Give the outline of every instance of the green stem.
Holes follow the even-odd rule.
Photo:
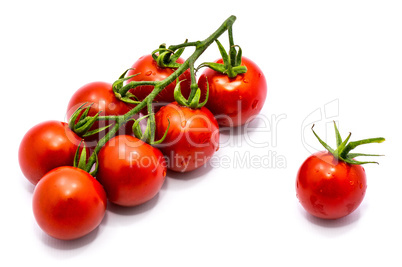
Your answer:
[[[194,62],[192,61],[188,63],[190,63],[190,69],[191,79],[190,90],[191,88],[190,94],[188,100],[189,104],[191,102],[195,95],[198,88],[197,80],[196,80],[194,68]]]
[[[121,88],[120,87],[119,93],[120,95],[125,96],[130,89],[140,86],[145,85],[155,86],[158,82],[156,81],[131,81]]]
[[[230,67],[235,67],[236,61],[236,51],[234,43],[233,35],[232,31],[232,27],[229,27],[228,31],[229,39],[229,47],[230,63]]]
[[[230,16],[218,29],[207,38],[203,41],[194,43],[192,44],[196,44],[196,48],[192,55],[174,72],[170,76],[165,79],[161,81],[153,82],[149,85],[154,85],[154,90],[140,103],[131,110],[124,115],[116,117],[117,119],[116,123],[102,139],[100,139],[98,143],[93,152],[89,158],[86,167],[86,171],[89,172],[96,161],[97,155],[102,147],[112,138],[113,138],[121,126],[127,122],[131,118],[147,105],[148,102],[152,102],[155,97],[168,85],[178,78],[182,74],[190,67],[190,62],[195,62],[212,43],[216,40],[226,31],[231,28],[236,19],[236,16]],[[126,85],[122,87],[119,93],[125,95],[129,89],[133,88],[132,85],[139,84],[145,84],[142,82],[131,82]],[[189,44],[191,45],[192,43],[186,43],[186,45]]]
[[[116,120],[121,119],[122,116],[108,115],[110,116],[99,116],[97,119],[98,121],[103,120],[109,120],[118,121]]]
[[[201,43],[198,41],[196,42],[189,42],[176,45],[172,45],[167,49],[174,51],[178,49],[192,46],[196,47]]]
[[[148,136],[146,140],[148,140],[151,145],[154,141],[155,137],[155,129],[156,127],[155,116],[152,105],[152,99],[148,99],[147,105],[149,117],[148,120],[149,127],[149,132],[150,136]]]

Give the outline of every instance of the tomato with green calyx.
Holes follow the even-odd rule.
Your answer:
[[[42,230],[52,237],[63,240],[70,240],[79,238],[88,234],[98,227],[104,217],[107,203],[106,194],[99,182],[88,173],[80,169],[69,166],[64,166],[52,170],[45,175],[39,182],[35,188],[33,195],[33,210],[36,221]]]
[[[267,93],[267,85],[265,77],[261,69],[251,60],[242,56],[242,51],[240,46],[234,45],[231,29],[229,29],[229,36],[230,48],[228,54],[220,42],[216,40],[222,58],[214,62],[209,62],[203,63],[197,68],[208,67],[202,74],[198,81],[198,86],[205,97],[209,91],[209,97],[206,106],[215,116],[220,126],[229,127],[234,127],[243,125],[253,120],[260,112],[265,102]]]
[[[253,62],[247,58],[242,57],[242,65],[247,67],[247,72],[239,74],[232,78],[225,74],[209,68],[203,72],[198,81],[199,88],[205,93],[209,85],[209,99],[205,106],[215,115],[220,126],[233,127],[243,125],[249,122],[259,114],[264,105],[267,93],[267,85],[265,77],[260,68]],[[222,58],[215,63],[223,63]]]
[[[98,168],[97,179],[105,188],[109,201],[115,204],[123,206],[136,206],[144,203],[150,200],[157,195],[164,182],[166,174],[166,164],[165,159],[161,152],[156,148],[132,136],[124,135],[119,135],[108,141],[98,154]]]
[[[112,84],[104,82],[92,82],[83,86],[74,93],[69,102],[67,110],[67,119],[70,120],[75,111],[82,106],[82,111],[74,122],[71,124],[73,129],[77,132],[75,128],[86,107],[90,107],[87,116],[95,117],[98,113],[101,116],[116,116],[123,115],[130,111],[134,106],[134,105],[123,102],[116,97],[112,87]],[[114,123],[116,121],[107,119],[105,120],[96,120],[89,128],[84,130],[79,134],[84,137],[86,143],[89,148],[93,149],[101,138],[107,134],[109,128],[95,134],[87,136],[86,134],[91,131],[102,128]],[[117,134],[132,134],[132,128],[133,122],[131,121],[122,126]]]
[[[165,79],[171,75],[176,69],[168,67],[163,67],[159,66],[157,62],[151,54],[140,57],[132,66],[132,69],[128,71],[127,76],[136,75],[127,81],[127,83],[133,81],[161,81]],[[176,84],[176,80],[163,89],[155,98],[154,101],[156,104],[156,108],[160,107],[161,105],[165,105],[174,101],[174,91]],[[129,90],[134,96],[140,100],[142,100],[150,94],[153,90],[153,86],[149,85],[141,85]],[[184,95],[188,97],[190,91],[191,75],[189,70],[187,70],[178,77],[182,82],[181,86]],[[183,63],[185,61],[181,58],[179,58],[175,61],[179,64]]]
[[[170,104],[161,108],[155,115],[156,128],[155,133],[157,139],[161,139],[165,135],[164,140],[157,146],[167,158],[168,165],[168,169],[178,172],[186,172],[194,170],[203,166],[213,155],[219,146],[219,127],[217,122],[213,115],[207,108],[203,107],[195,109],[180,105],[176,101]]]
[[[361,156],[379,156],[379,155],[356,153],[348,153],[353,149],[359,145],[371,143],[380,143],[386,140],[383,138],[375,138],[356,141],[348,143],[350,135],[343,141],[334,122],[337,141],[337,147],[335,150],[330,147],[324,142],[313,132],[320,142],[328,151],[324,151],[316,153],[307,158],[301,166],[297,174],[296,185],[296,191],[298,199],[305,210],[312,215],[324,219],[337,219],[345,216],[356,210],[363,200],[366,191],[367,183],[365,170],[361,165],[367,163],[376,163],[371,161],[358,161],[354,158]]]
[[[36,125],[27,132],[21,141],[18,155],[20,168],[24,175],[32,184],[36,185],[41,178],[48,172],[57,167],[64,166],[73,166],[76,152],[82,140],[79,136],[70,130],[67,123],[58,121],[47,121]],[[84,147],[83,143],[80,147]]]

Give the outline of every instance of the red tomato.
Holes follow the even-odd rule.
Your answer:
[[[168,169],[179,172],[187,172],[198,168],[204,165],[213,155],[219,146],[219,126],[212,113],[204,107],[200,109],[192,109],[187,107],[181,106],[174,102],[160,109],[155,115],[156,127],[155,135],[157,140],[161,139],[168,127],[170,120],[170,126],[166,137],[162,143],[158,146],[161,150],[168,160]]]
[[[69,102],[67,110],[67,119],[69,120],[75,110],[83,104],[88,102],[88,104],[93,103],[88,114],[90,116],[95,116],[99,111],[103,111],[99,116],[116,115],[123,115],[130,111],[134,106],[121,101],[115,97],[111,84],[104,82],[93,82],[85,85],[76,91]],[[107,130],[100,133],[90,136],[84,138],[88,147],[93,149],[96,145],[98,140],[105,136],[108,130]],[[131,134],[133,122],[130,122],[121,128],[118,134]],[[92,130],[109,125],[113,121],[105,121],[95,122],[93,126],[89,129]]]
[[[46,174],[39,182],[34,190],[33,199],[33,211],[36,220],[41,229],[51,236],[58,239],[67,240],[76,239],[89,233],[99,225],[103,218],[105,213],[107,202],[105,191],[96,179],[83,170],[73,167],[64,166],[55,169]]]
[[[349,164],[337,159],[329,152],[319,152],[307,158],[300,168],[297,175],[296,186],[297,196],[302,206],[311,214],[317,217],[327,219],[335,219],[343,217],[351,213],[359,206],[363,199],[366,191],[366,177],[364,169],[361,165]]]
[[[30,129],[25,135],[22,140],[19,149],[19,162],[21,170],[26,178],[33,184],[36,185],[41,178],[48,172],[57,167],[64,166],[73,166],[75,154],[81,141],[80,137],[70,130],[67,123],[56,121],[47,121],[39,124]]]
[[[127,76],[138,74],[140,74],[128,80],[127,82],[134,81],[159,81],[163,80],[172,74],[176,70],[171,68],[163,68],[158,66],[156,61],[152,57],[152,55],[147,55],[138,59],[132,66],[133,70],[130,70],[127,74]],[[176,85],[176,80],[166,87],[155,97],[154,102],[157,103],[157,107],[175,101],[173,92]],[[185,80],[180,84],[181,88],[182,94],[187,98],[190,92],[191,76],[190,71],[186,70],[183,74],[179,76],[179,80]],[[134,94],[139,100],[143,100],[153,89],[153,87],[144,85],[131,89],[130,92]],[[184,62],[183,58],[179,58],[176,62],[180,64]]]
[[[99,160],[99,167],[97,177],[98,181],[104,186],[108,198],[110,202],[123,206],[134,206],[142,204],[151,199],[158,193],[164,182],[166,174],[166,162],[161,152],[157,149],[132,136],[125,135],[121,135],[115,137],[108,141],[100,151],[98,156]]]
[[[209,97],[206,106],[215,116],[220,126],[228,126],[230,127],[242,125],[252,120],[261,110],[265,101],[267,93],[267,86],[265,76],[259,67],[253,62],[247,58],[242,57],[242,65],[247,67],[247,72],[243,74],[239,74],[234,78],[230,78],[226,75],[208,68],[203,73],[199,78],[198,85],[204,95],[207,89],[207,80],[209,87]],[[222,59],[217,61],[217,63],[223,63]]]

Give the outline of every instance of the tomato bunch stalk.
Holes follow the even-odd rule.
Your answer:
[[[96,116],[89,118],[85,116],[88,112],[88,107],[85,108],[81,107],[75,112],[76,115],[70,121],[71,128],[76,131],[82,129],[83,123],[88,131],[95,120],[112,120],[116,123],[86,134],[94,134],[104,130],[110,128],[107,134],[99,140],[94,150],[83,169],[89,173],[93,166],[97,161],[97,155],[102,147],[112,138],[115,136],[121,126],[129,121],[136,114],[146,107],[148,112],[147,129],[143,137],[147,143],[154,144],[159,141],[155,141],[155,117],[153,109],[153,101],[158,94],[167,86],[173,82],[189,68],[191,72],[191,92],[189,97],[186,101],[180,93],[180,82],[178,82],[176,92],[177,100],[183,105],[187,104],[192,108],[199,108],[205,104],[207,99],[203,103],[199,104],[194,99],[199,100],[200,96],[200,91],[195,78],[195,70],[194,66],[195,62],[210,45],[218,39],[225,31],[229,30],[230,34],[230,40],[233,40],[232,33],[232,26],[236,19],[236,16],[230,16],[216,31],[203,41],[187,42],[177,45],[172,45],[167,48],[163,45],[152,53],[158,63],[165,67],[177,68],[172,74],[165,79],[160,81],[131,81],[125,84],[123,83],[136,75],[125,77],[128,70],[123,73],[118,80],[113,83],[113,90],[117,98],[125,102],[137,105],[124,115],[114,116],[100,116],[98,113]],[[141,101],[136,100],[129,90],[143,85],[153,86],[154,89]],[[194,47],[195,50],[184,63],[180,64],[174,62],[186,47]],[[85,113],[78,122],[75,121],[81,112]],[[155,56],[158,51],[159,56]]]

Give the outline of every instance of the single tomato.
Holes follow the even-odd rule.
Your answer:
[[[42,230],[52,237],[63,240],[70,240],[79,238],[86,235],[95,229],[101,222],[105,214],[107,201],[105,192],[99,182],[86,172],[77,168],[68,166],[64,166],[55,169],[47,173],[39,182],[35,188],[33,195],[33,210],[36,221]]]
[[[108,198],[110,202],[123,206],[134,206],[142,204],[153,198],[160,190],[164,182],[166,174],[166,165],[165,158],[159,150],[140,140],[132,136],[124,135],[119,135],[108,141],[100,151],[98,156],[99,160],[99,167],[97,177],[98,181],[104,186]]]
[[[74,93],[69,102],[67,110],[67,119],[69,120],[78,107],[86,103],[85,107],[91,104],[92,105],[87,116],[94,116],[101,111],[100,116],[114,116],[123,115],[130,111],[134,107],[132,104],[128,104],[116,98],[112,88],[112,84],[104,82],[92,82],[83,86]],[[90,148],[94,148],[99,140],[108,132],[108,128],[107,130],[84,138],[88,147]],[[114,121],[108,120],[102,120],[94,123],[89,130],[91,131],[111,124]],[[119,130],[118,134],[132,134],[132,128],[133,123],[131,120]]]
[[[127,76],[138,74],[127,81],[127,82],[134,81],[161,81],[165,79],[171,75],[176,69],[162,67],[158,66],[157,62],[153,59],[152,55],[146,55],[139,58],[132,66],[132,70],[128,70]],[[163,89],[155,98],[154,101],[156,104],[156,108],[174,101],[174,94],[173,94],[176,84],[176,80]],[[148,96],[153,90],[153,86],[148,85],[144,85],[133,88],[128,91],[133,94],[140,100],[142,100]],[[188,97],[190,92],[191,76],[190,72],[191,71],[187,70],[179,76],[179,80],[184,80],[181,84],[182,93],[186,97]],[[175,62],[182,64],[184,61],[181,57]]]
[[[351,133],[343,142],[335,123],[334,124],[337,142],[337,148],[334,150],[318,137],[318,135],[313,131],[318,140],[328,151],[318,152],[308,157],[301,166],[297,174],[296,183],[296,194],[301,204],[307,212],[314,216],[325,219],[337,219],[348,215],[358,208],[365,196],[367,186],[365,169],[360,164],[371,163],[376,163],[371,161],[357,161],[354,157],[365,156],[377,156],[379,155],[356,153],[348,153],[353,149],[359,145],[371,143],[380,143],[386,140],[383,138],[377,138],[365,139],[348,143]]]
[[[328,219],[335,219],[343,217],[354,211],[361,203],[365,195],[367,185],[365,172],[363,166],[351,164],[336,159],[330,152],[318,152],[307,158],[301,166],[297,174],[296,189],[297,196],[302,206],[311,214],[317,217]]]
[[[209,97],[205,107],[209,109],[215,116],[220,126],[230,127],[239,126],[249,122],[257,116],[264,105],[267,93],[267,85],[265,77],[262,71],[254,62],[247,58],[242,57],[242,66],[247,66],[247,72],[240,74],[233,78],[228,77],[227,75],[208,68],[203,72],[198,81],[198,85],[203,93],[203,97],[205,98],[207,87],[209,85]],[[222,58],[215,63],[223,63]]]
[[[167,129],[167,134],[162,143],[157,146],[167,158],[168,164],[168,169],[179,172],[187,172],[201,167],[212,157],[214,153],[219,147],[219,127],[217,122],[213,115],[207,108],[203,107],[199,109],[194,109],[180,105],[176,102],[163,107],[155,114],[156,128],[155,134],[156,140],[162,139]]]
[[[57,167],[64,166],[73,166],[75,154],[79,146],[82,139],[80,137],[70,130],[67,123],[58,121],[45,121],[31,128],[24,136],[20,144],[18,156],[20,168],[24,175],[32,184],[36,185],[41,178],[48,172]]]

